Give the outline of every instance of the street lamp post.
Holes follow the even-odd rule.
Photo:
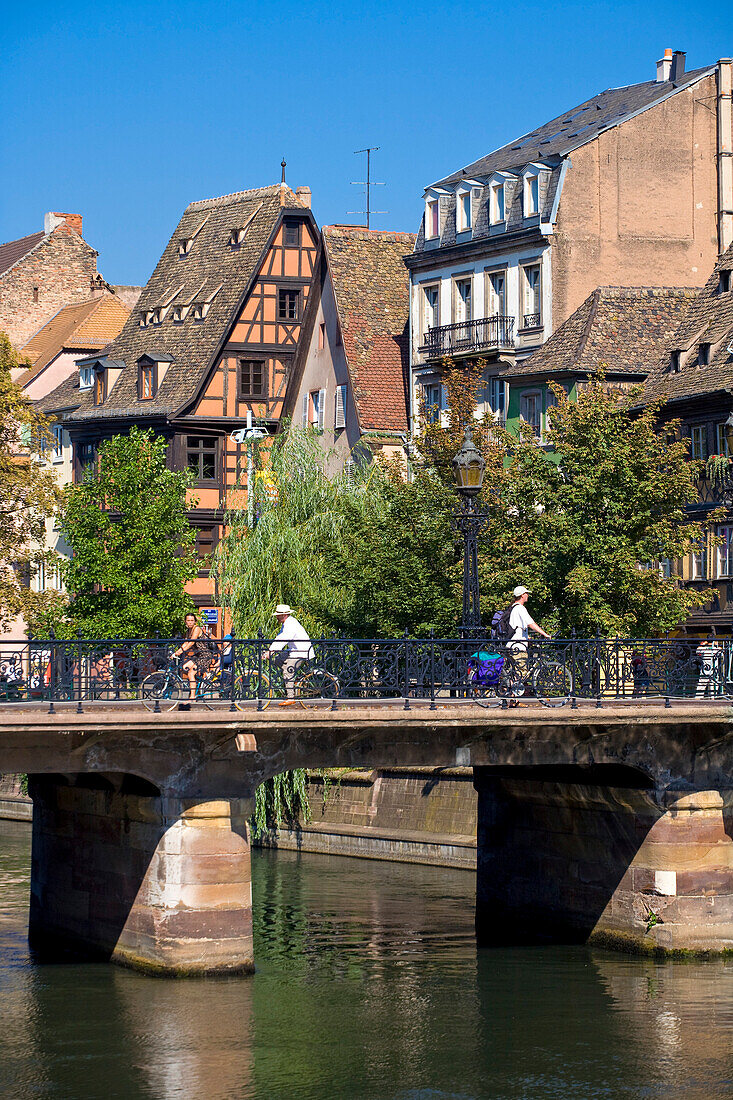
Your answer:
[[[460,498],[460,506],[452,516],[453,527],[460,532],[464,541],[463,606],[461,634],[479,633],[481,624],[478,566],[478,537],[488,520],[488,515],[476,507],[476,499],[482,488],[485,465],[485,460],[473,442],[470,425],[466,424],[463,444],[452,462],[456,480],[456,485]]]

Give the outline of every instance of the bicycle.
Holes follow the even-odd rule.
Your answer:
[[[165,668],[152,672],[141,681],[138,692],[139,697],[146,709],[153,710],[157,705],[158,709],[171,710],[179,703],[191,700],[189,680],[180,674],[178,659],[170,659]],[[211,700],[225,700],[231,697],[230,670],[213,665],[204,677],[197,678],[195,693],[191,701],[204,702]],[[239,708],[244,698],[256,696],[256,672],[245,669],[235,676],[234,689],[234,703]]]
[[[563,707],[570,699],[573,693],[573,679],[571,671],[564,662],[552,659],[541,652],[536,656],[527,650],[523,654],[523,661],[507,647],[502,646],[493,652],[479,651],[470,658],[467,676],[469,694],[474,698],[494,697],[516,707],[520,698],[530,695],[535,697],[544,707]]]
[[[294,676],[293,687],[295,698],[304,706],[303,699],[329,699],[339,697],[340,685],[336,676],[309,660],[305,660]],[[265,700],[265,708],[274,699],[283,697],[287,694],[281,665],[268,661],[269,668],[261,673],[259,698]],[[245,669],[242,674],[256,678],[256,670]]]

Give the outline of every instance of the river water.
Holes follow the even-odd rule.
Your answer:
[[[175,981],[143,977],[108,964],[36,965],[29,957],[26,940],[30,844],[29,827],[0,821],[0,1095],[4,1098],[250,1100],[567,1100],[733,1097],[733,962],[656,962],[578,947],[476,950],[473,934],[473,875],[462,871],[290,853],[252,853],[257,973],[250,979]]]

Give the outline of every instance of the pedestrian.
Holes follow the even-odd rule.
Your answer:
[[[286,693],[286,700],[280,703],[281,706],[290,705],[295,701],[295,676],[302,663],[313,658],[314,653],[308,633],[295,616],[290,606],[286,604],[278,604],[274,613],[280,624],[280,631],[263,656],[270,659],[277,654],[282,664]]]
[[[696,651],[696,655],[700,663],[699,667],[696,697],[705,697],[709,694],[713,696],[717,693],[717,688],[721,680],[721,675],[723,651],[713,635],[709,635],[705,642],[701,642]]]
[[[526,605],[531,592],[525,587],[520,585],[513,590],[514,601],[511,608],[509,619],[510,636],[509,645],[513,652],[526,655],[529,630],[533,631],[549,641],[550,636],[535,622],[527,610]]]

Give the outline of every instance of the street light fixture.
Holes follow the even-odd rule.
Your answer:
[[[464,542],[463,603],[461,631],[464,636],[480,633],[481,625],[478,567],[478,537],[488,520],[488,514],[476,508],[476,499],[482,488],[486,461],[472,440],[471,427],[466,424],[463,444],[452,462],[461,505],[452,517],[453,527],[462,534]]]

